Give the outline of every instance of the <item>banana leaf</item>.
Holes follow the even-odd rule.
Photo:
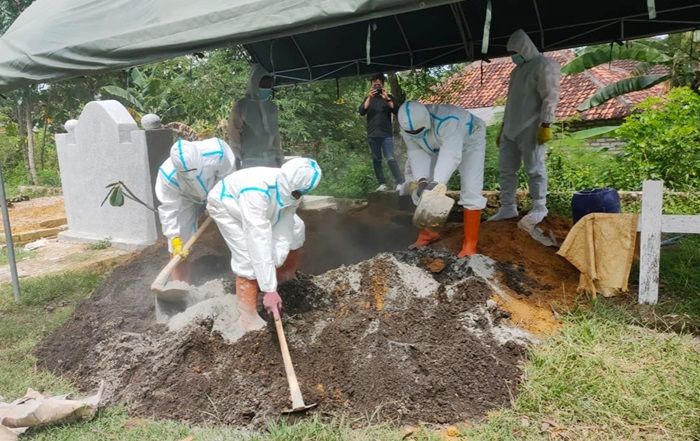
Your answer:
[[[619,128],[621,126],[617,125],[618,126],[607,126],[595,127],[587,129],[582,130],[572,133],[572,137],[575,139],[586,139],[591,138],[612,132]]]
[[[130,92],[120,87],[116,86],[108,85],[101,88],[102,91],[119,98],[121,98],[124,100],[134,108],[139,111],[143,111],[144,105]]]
[[[646,89],[669,79],[670,75],[665,74],[661,75],[646,75],[628,78],[604,87],[598,91],[591,97],[586,100],[578,106],[577,110],[582,112],[599,105],[609,100],[628,93]]]
[[[562,67],[561,72],[566,75],[581,73],[590,68],[615,60],[633,60],[643,62],[659,64],[667,62],[671,59],[668,56],[661,52],[648,46],[636,43],[628,45],[615,45],[611,48],[608,46],[600,47],[584,53]]]

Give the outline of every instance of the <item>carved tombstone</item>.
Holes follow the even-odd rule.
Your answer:
[[[141,130],[125,108],[116,100],[90,102],[85,107],[78,120],[69,120],[65,126],[67,133],[56,135],[56,143],[68,225],[68,230],[60,234],[59,238],[67,240],[97,241],[109,238],[113,245],[128,248],[139,248],[154,243],[158,237],[157,216],[153,211],[133,201],[126,199],[122,207],[111,206],[108,201],[101,205],[108,191],[106,187],[110,184],[121,181],[140,199],[150,207],[154,207],[153,185],[160,161],[165,158],[172,142],[171,131],[157,129],[159,125],[149,120],[148,126],[159,136],[149,136],[146,130]]]

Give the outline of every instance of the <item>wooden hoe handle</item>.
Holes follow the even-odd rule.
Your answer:
[[[282,325],[281,319],[279,319],[274,321],[279,341],[287,378],[289,385],[293,409],[300,409],[306,407],[303,398],[297,379],[288,348]]]
[[[167,265],[163,268],[154,281],[151,286],[151,290],[162,291],[163,288],[173,270],[182,259],[180,255],[174,255]],[[212,218],[207,217],[203,223],[189,240],[185,244],[183,247],[183,251],[188,251],[212,222]]]

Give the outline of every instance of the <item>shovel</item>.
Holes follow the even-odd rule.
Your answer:
[[[167,283],[170,276],[175,267],[181,262],[182,258],[180,255],[175,255],[161,271],[151,285],[151,290],[154,292],[156,301],[156,317],[159,322],[165,321],[174,315],[185,310],[189,305],[188,296],[191,286],[185,282],[177,281]],[[183,251],[188,251],[212,222],[212,218],[207,218],[191,238],[187,241],[183,247]]]
[[[436,228],[444,225],[456,200],[446,196],[447,187],[443,184],[439,184],[431,190],[426,190],[422,193],[419,204],[416,208],[413,218],[413,222],[415,226],[421,229],[428,228]]]
[[[275,318],[275,325],[282,355],[286,374],[289,385],[292,404],[292,408],[283,410],[282,413],[287,414],[302,412],[317,406],[317,403],[305,404],[297,379],[288,348],[282,325],[281,318]]]

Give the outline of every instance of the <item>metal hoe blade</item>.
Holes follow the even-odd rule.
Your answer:
[[[311,404],[305,404],[301,406],[290,409],[284,409],[281,414],[288,414],[304,412],[317,406],[317,403],[313,403]]]

